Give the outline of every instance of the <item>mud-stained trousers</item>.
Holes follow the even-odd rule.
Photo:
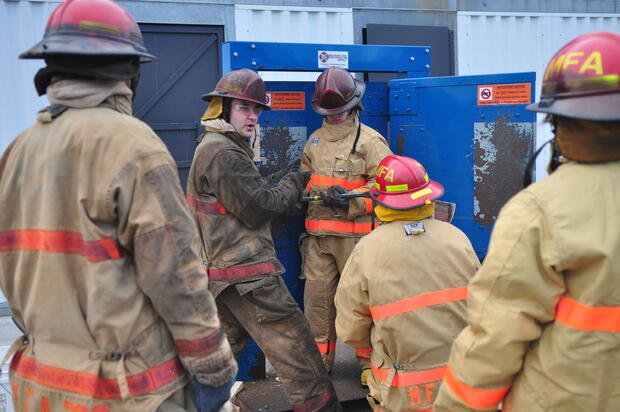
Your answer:
[[[331,371],[335,360],[336,334],[335,324],[336,312],[334,300],[341,273],[354,247],[360,239],[356,237],[322,236],[307,235],[302,239],[301,246],[303,261],[303,276],[305,277],[304,310],[323,361],[326,368]],[[356,356],[361,369],[370,368],[370,354],[365,352],[362,356]]]
[[[288,399],[296,412],[326,411],[341,411],[333,385],[323,365],[305,317],[290,294],[281,277],[276,275],[249,282],[232,285],[217,295],[216,301],[221,322],[236,359],[240,356],[246,345],[249,337],[253,338],[264,353],[275,370],[282,384]]]

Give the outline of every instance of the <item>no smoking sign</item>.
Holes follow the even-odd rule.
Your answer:
[[[493,89],[490,87],[479,88],[479,100],[484,101],[489,101],[493,100]]]

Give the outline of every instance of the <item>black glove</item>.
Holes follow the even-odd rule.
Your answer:
[[[286,166],[280,170],[266,177],[268,181],[267,186],[272,187],[279,183],[282,178],[290,172],[298,172],[300,165],[300,160],[294,160]]]
[[[323,205],[332,207],[336,207],[348,210],[349,200],[340,196],[347,191],[342,187],[338,185],[335,185],[328,188],[326,192],[321,193],[320,197]]]
[[[302,197],[305,191],[306,187],[311,175],[311,171],[296,171],[287,173],[279,182],[285,186],[295,194],[294,199],[295,197],[295,202]]]
[[[236,379],[234,379],[219,387],[212,387],[202,384],[193,376],[191,383],[192,386],[191,391],[194,402],[199,412],[218,412],[224,404],[229,400],[231,389]]]

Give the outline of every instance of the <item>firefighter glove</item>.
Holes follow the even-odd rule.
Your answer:
[[[303,195],[305,191],[306,186],[310,178],[311,172],[309,171],[293,171],[288,173],[282,178],[281,183],[288,187],[290,189],[295,190],[296,194],[295,199],[296,200],[300,199]]]
[[[328,188],[326,192],[321,193],[322,204],[326,206],[342,208],[343,209],[348,210],[349,203],[348,199],[341,197],[342,194],[346,193],[346,190],[342,187],[338,185],[335,185]]]
[[[267,186],[272,187],[279,183],[282,178],[290,172],[298,172],[300,165],[300,160],[294,160],[286,166],[278,171],[272,174],[267,177],[268,181]]]
[[[222,386],[217,387],[213,387],[202,384],[193,376],[191,384],[192,384],[191,391],[194,402],[199,412],[218,412],[224,404],[229,400],[231,389],[235,381],[234,378]]]

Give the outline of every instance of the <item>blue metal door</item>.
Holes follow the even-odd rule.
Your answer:
[[[206,103],[200,99],[201,95],[213,89],[220,75],[220,46],[223,40],[223,28],[219,26],[196,26],[174,25],[140,24],[147,50],[159,58],[156,62],[142,66],[141,77],[133,107],[135,116],[149,124],[166,144],[177,163],[182,187],[185,188],[195,149],[195,140],[202,131],[199,120],[206,107]]]
[[[457,204],[455,217],[453,223],[467,234],[480,258],[486,254],[491,230],[501,207],[522,188],[523,176],[527,161],[533,152],[535,137],[535,114],[524,109],[527,104],[534,101],[535,72],[506,74],[391,80],[390,85],[390,100],[391,146],[394,153],[412,157],[420,161],[427,169],[431,177],[444,185],[446,191],[443,199]]]

